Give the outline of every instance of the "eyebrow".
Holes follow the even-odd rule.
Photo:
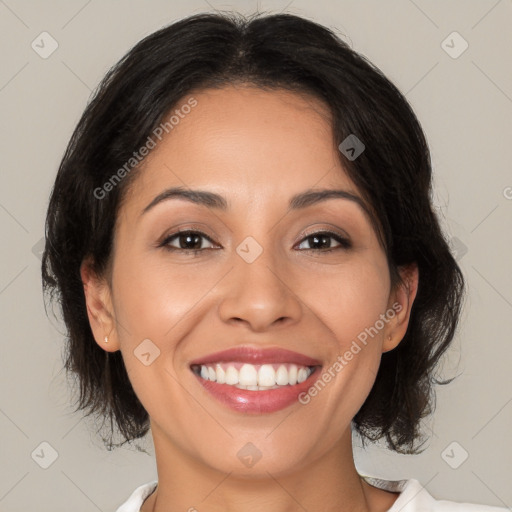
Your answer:
[[[142,210],[141,215],[146,213],[157,205],[165,201],[172,199],[180,199],[221,211],[226,211],[228,208],[228,203],[224,197],[215,193],[207,191],[185,189],[181,187],[174,187],[166,190],[157,196]],[[358,196],[350,192],[344,190],[330,189],[322,189],[308,191],[294,195],[290,200],[288,209],[289,211],[303,209],[323,201],[335,198],[346,199],[354,202],[366,213],[371,215],[369,210],[363,200]]]

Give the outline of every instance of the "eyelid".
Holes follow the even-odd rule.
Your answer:
[[[204,237],[211,243],[218,246],[223,247],[214,239],[218,238],[216,235],[207,233],[205,228],[201,227],[192,224],[192,225],[181,226],[167,230],[165,234],[161,237],[159,242],[157,242],[158,247],[159,246],[165,245],[169,239],[173,238],[180,235],[182,233],[194,232]]]
[[[319,227],[311,228],[309,225],[307,229],[306,227],[300,234],[296,243],[301,242],[303,239],[316,234],[323,233],[335,235],[345,240],[350,243],[352,243],[352,240],[348,233],[340,228],[334,227]]]

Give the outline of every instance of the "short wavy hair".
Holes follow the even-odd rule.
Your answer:
[[[390,449],[403,453],[414,453],[416,441],[423,436],[420,422],[434,410],[437,363],[455,335],[466,286],[431,204],[432,173],[429,149],[422,128],[407,100],[376,66],[352,49],[331,30],[312,21],[288,14],[244,16],[231,12],[194,15],[167,26],[140,41],[105,75],[75,128],[57,173],[46,216],[46,243],[42,261],[43,288],[49,299],[59,303],[67,330],[65,368],[79,383],[78,409],[110,420],[109,449],[145,436],[149,429],[149,416],[133,390],[120,351],[108,353],[95,343],[88,319],[80,267],[86,257],[93,262],[93,270],[102,276],[109,268],[117,212],[140,166],[136,167],[100,201],[95,194],[132,155],[177,104],[189,93],[234,84],[250,84],[269,91],[282,89],[312,96],[329,106],[334,140],[338,144],[352,133],[365,143],[365,151],[354,161],[339,151],[340,162],[375,214],[378,236],[386,254],[393,286],[400,282],[398,268],[415,262],[419,270],[419,284],[406,335],[396,348],[383,354],[374,386],[351,424],[364,441],[384,439]],[[115,425],[124,439],[119,445],[112,442]]]

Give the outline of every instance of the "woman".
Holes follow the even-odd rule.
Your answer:
[[[159,480],[138,487],[118,512],[179,510],[438,511],[479,511],[499,509],[434,500],[415,479],[393,482],[357,474],[350,439],[353,430],[368,440],[384,439],[393,451],[414,453],[421,438],[419,421],[431,412],[435,366],[454,336],[464,291],[463,277],[449,250],[430,203],[431,169],[428,147],[417,119],[401,93],[372,65],[324,27],[292,15],[254,16],[204,14],[188,18],[154,33],[139,43],[108,73],[75,130],[57,176],[48,211],[43,277],[46,289],[59,295],[68,332],[67,369],[78,376],[80,384],[79,408],[111,420],[127,443],[152,431]]]

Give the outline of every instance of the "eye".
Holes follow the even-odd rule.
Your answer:
[[[211,249],[218,248],[210,237],[201,231],[188,230],[184,230],[172,234],[166,237],[159,246],[169,251],[191,253],[196,254],[207,249]],[[320,252],[329,252],[338,249],[347,249],[352,247],[351,241],[337,233],[326,231],[321,231],[307,235],[299,245],[299,249],[304,250]],[[209,242],[211,246],[206,248],[203,243],[205,241]],[[333,247],[331,240],[335,240],[338,245]],[[304,243],[308,243],[310,247],[301,247]]]
[[[170,235],[164,239],[160,246],[170,251],[185,252],[192,252],[195,254],[209,248],[203,246],[203,241],[206,240],[213,245],[215,245],[209,236],[199,231],[188,230],[184,230]],[[210,247],[211,249],[216,247]]]
[[[303,248],[303,250],[315,250],[318,252],[329,252],[338,249],[347,249],[352,247],[352,243],[346,238],[337,233],[326,231],[318,231],[320,232],[313,233],[304,238],[299,247],[307,242],[310,246],[309,248]],[[331,241],[333,238],[339,245],[333,247]]]

